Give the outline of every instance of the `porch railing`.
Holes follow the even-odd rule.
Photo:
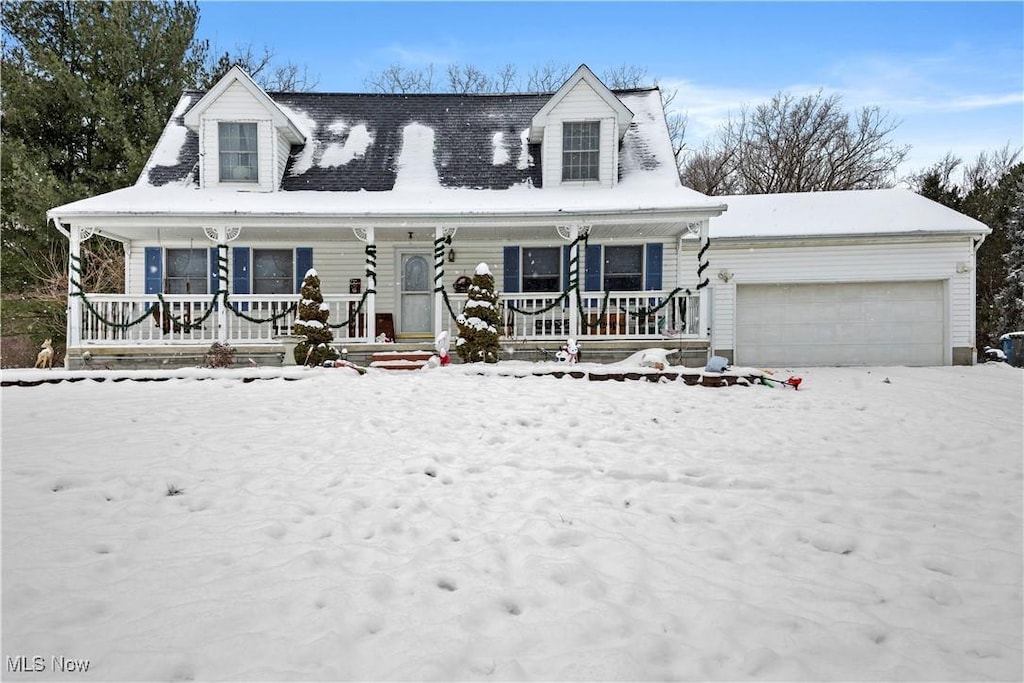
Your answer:
[[[162,295],[163,302],[153,295],[89,294],[85,297],[90,304],[82,308],[81,343],[110,345],[211,344],[219,339],[220,300],[213,302],[211,295]],[[231,295],[229,302],[232,309],[223,317],[226,322],[226,340],[230,343],[256,344],[272,342],[279,337],[291,334],[293,325],[297,319],[297,297],[293,295]],[[354,315],[361,295],[324,295],[330,311],[329,324],[338,324],[351,319],[351,323],[332,330],[336,341],[368,341],[365,313]]]
[[[605,305],[604,295],[593,293],[583,297],[583,307],[579,312],[579,335],[593,339],[633,339],[699,336],[699,295],[677,296],[669,303],[661,307],[668,293],[664,291],[643,292],[611,292]],[[570,334],[569,307],[565,301],[547,310],[557,299],[558,295],[542,294],[499,293],[502,337],[512,339],[564,339]],[[453,338],[458,334],[457,324],[446,309],[442,317],[442,325]],[[456,315],[462,311],[468,296],[464,294],[448,295]],[[660,306],[656,312],[647,313]],[[535,315],[530,311],[542,311]]]
[[[88,294],[89,305],[82,307],[81,343],[87,345],[129,345],[210,344],[220,339],[219,324],[225,320],[227,343],[256,344],[271,343],[283,336],[290,335],[297,316],[296,295],[231,295],[228,302],[233,310],[220,312],[221,300],[213,301],[211,295],[163,295],[163,303],[154,295]],[[588,293],[583,296],[579,317],[579,336],[592,339],[649,339],[699,336],[699,295],[678,296],[662,307],[667,291],[611,292],[605,306],[603,293]],[[545,311],[559,297],[551,294],[500,293],[499,298],[501,321],[500,333],[505,339],[542,340],[564,339],[570,334],[569,307],[565,301]],[[361,295],[325,294],[324,299],[330,310],[329,324],[349,323],[332,330],[336,342],[369,342],[366,309],[355,314]],[[442,329],[448,330],[453,339],[459,334],[456,323],[446,309],[442,315]],[[450,294],[450,301],[457,314],[462,311],[467,298],[466,294]],[[529,311],[543,311],[533,316]]]

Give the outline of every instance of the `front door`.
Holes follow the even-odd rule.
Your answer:
[[[432,255],[428,252],[403,252],[400,256],[401,271],[400,292],[400,307],[401,313],[399,334],[408,335],[430,335],[433,331],[433,303],[434,297],[431,285],[432,279]]]

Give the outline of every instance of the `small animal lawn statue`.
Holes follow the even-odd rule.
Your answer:
[[[562,345],[556,355],[556,359],[560,362],[565,362],[570,364],[574,364],[578,362],[580,348],[575,338],[569,338],[566,344]]]
[[[48,338],[41,344],[41,350],[38,354],[34,368],[47,369],[52,368],[54,353],[52,344],[52,340]]]

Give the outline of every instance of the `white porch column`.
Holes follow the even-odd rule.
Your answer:
[[[132,252],[132,246],[130,241],[121,242],[123,252],[124,266],[124,293],[128,293],[132,292],[130,276],[130,260]]]
[[[68,296],[66,335],[66,345],[67,349],[81,344],[82,317],[82,309],[81,288],[84,268],[81,259],[81,229],[78,225],[72,224],[69,231]],[[65,354],[65,367],[68,367],[67,354]]]
[[[366,260],[367,290],[367,296],[364,308],[366,319],[366,331],[369,341],[374,342],[376,335],[375,321],[376,309],[375,303],[377,280],[377,259],[376,254],[375,231],[372,226],[364,229],[365,234]]]
[[[441,330],[443,322],[443,311],[444,301],[442,292],[444,271],[445,251],[445,227],[436,225],[434,237],[434,307],[433,334],[435,339]]]
[[[706,284],[709,280],[710,267],[709,262],[709,248],[705,249],[709,244],[709,220],[704,218],[700,223],[698,255],[703,249],[703,255],[698,258],[698,266],[699,320],[698,319],[700,339],[710,339],[711,334],[710,323],[710,300],[711,290]]]
[[[578,241],[580,233],[580,225],[575,223],[569,226],[570,251],[569,258],[569,290],[568,295],[569,301],[568,311],[569,329],[566,337],[578,338],[580,329],[577,291],[579,286],[579,250]]]
[[[220,304],[217,310],[217,338],[220,343],[226,344],[228,340],[228,311],[223,293],[229,291],[228,272],[228,232],[226,227],[218,227],[216,245],[218,262],[217,267],[218,278],[217,283]]]
[[[446,245],[450,244],[456,232],[457,228],[441,226],[436,226],[434,241],[434,318],[433,329],[435,338],[443,329],[445,306],[444,295],[442,291],[443,287],[444,266],[446,254]]]

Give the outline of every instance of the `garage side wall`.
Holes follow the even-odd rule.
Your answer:
[[[736,351],[737,303],[737,288],[747,284],[881,283],[890,282],[941,281],[946,293],[945,363],[972,364],[974,359],[974,264],[971,240],[965,237],[879,242],[868,243],[849,243],[803,242],[796,244],[730,240],[712,240],[710,277],[713,289],[712,338],[714,353],[735,359]],[[717,275],[723,272],[728,274],[730,280],[726,283]],[[739,363],[744,364],[740,353]]]

